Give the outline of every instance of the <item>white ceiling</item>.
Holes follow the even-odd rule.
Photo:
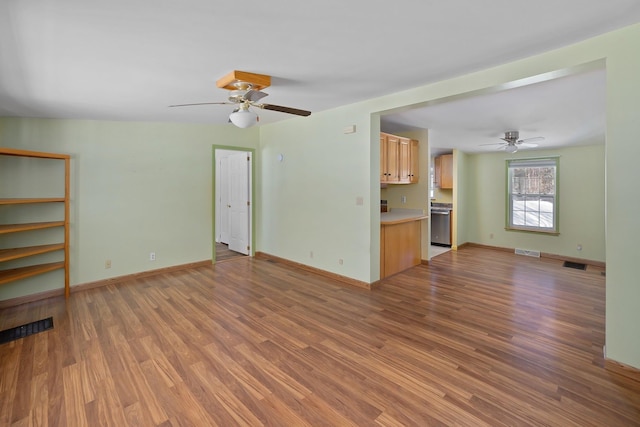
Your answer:
[[[519,131],[521,139],[544,137],[543,141],[535,141],[539,149],[565,146],[603,144],[605,136],[605,106],[606,74],[604,68],[600,68],[502,91],[459,98],[383,117],[381,125],[386,132],[399,132],[416,128],[429,128],[429,143],[436,148],[448,148],[437,152],[445,152],[455,148],[467,152],[487,152],[503,149],[501,144],[506,131],[513,130]]]
[[[286,0],[227,2],[211,0],[120,0],[98,1],[74,0],[1,0],[0,5],[0,116],[206,123],[226,123],[231,105],[167,108],[172,104],[226,100],[227,92],[216,88],[214,81],[235,69],[273,76],[265,102],[310,110],[315,112],[408,89],[526,57],[640,21],[640,3],[636,0],[484,0],[427,1],[423,0],[332,0],[301,2]],[[384,118],[384,127],[429,127],[434,144],[454,147],[473,136],[469,148],[499,137],[506,130],[521,130],[521,138],[543,135],[550,147],[556,141],[575,142],[579,135],[591,137],[604,130],[604,74],[595,72],[537,85],[536,91],[523,88],[477,98],[429,106],[424,110]],[[294,117],[283,113],[260,111],[261,124]]]

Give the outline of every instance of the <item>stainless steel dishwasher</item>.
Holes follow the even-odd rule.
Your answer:
[[[431,244],[441,246],[451,247],[451,223],[450,219],[451,213],[451,209],[443,208],[433,208],[432,206],[431,211]]]

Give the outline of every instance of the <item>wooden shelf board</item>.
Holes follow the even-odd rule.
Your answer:
[[[0,155],[4,155],[26,157],[40,158],[53,159],[69,159],[71,156],[67,154],[51,153],[42,152],[26,150],[17,149],[0,147]]]
[[[5,270],[0,270],[0,285],[8,283],[41,274],[59,269],[64,269],[66,263],[62,262],[57,262],[53,263],[41,264],[31,266]]]
[[[64,221],[53,221],[49,222],[26,223],[16,224],[0,224],[0,234],[4,234],[9,233],[51,228],[57,227],[61,227],[65,225]]]
[[[0,198],[0,205],[9,205],[22,204],[41,203],[64,202],[66,201],[64,197],[56,197],[54,198]]]
[[[15,248],[0,249],[0,262],[3,262],[40,254],[61,250],[63,250],[65,246],[64,243],[58,243],[52,244],[35,246]]]

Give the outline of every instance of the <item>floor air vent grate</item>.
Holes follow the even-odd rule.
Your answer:
[[[51,316],[50,318],[43,319],[20,326],[0,331],[0,344],[7,343],[34,334],[48,330],[53,328],[53,320]]]
[[[565,261],[563,265],[563,267],[571,268],[581,270],[586,270],[586,264],[573,262],[567,261]]]

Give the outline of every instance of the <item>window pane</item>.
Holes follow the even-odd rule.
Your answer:
[[[540,190],[540,179],[532,172],[537,172],[537,170],[533,169],[531,171],[531,175],[528,180],[527,193],[530,194],[539,194]]]
[[[525,201],[526,197],[517,195],[511,197],[513,201],[512,204],[514,212],[515,211],[524,211],[525,209]]]
[[[514,225],[524,226],[525,224],[524,218],[525,214],[525,197],[521,196],[512,196],[512,216],[511,223]]]
[[[554,201],[553,197],[541,197],[540,202],[540,212],[551,213],[555,212],[554,211]]]
[[[553,228],[553,213],[540,213],[540,227],[549,228]]]
[[[524,184],[525,180],[524,177],[517,176],[513,176],[512,179],[512,189],[511,193],[514,194],[522,194],[524,191]]]
[[[525,215],[524,211],[514,211],[512,214],[512,225],[519,226],[524,226],[525,224]]]
[[[540,223],[540,215],[538,212],[528,211],[526,212],[525,221],[525,225],[527,226],[534,227],[538,227]]]
[[[540,209],[539,197],[535,197],[530,196],[526,197],[526,210],[529,211],[539,211]]]

